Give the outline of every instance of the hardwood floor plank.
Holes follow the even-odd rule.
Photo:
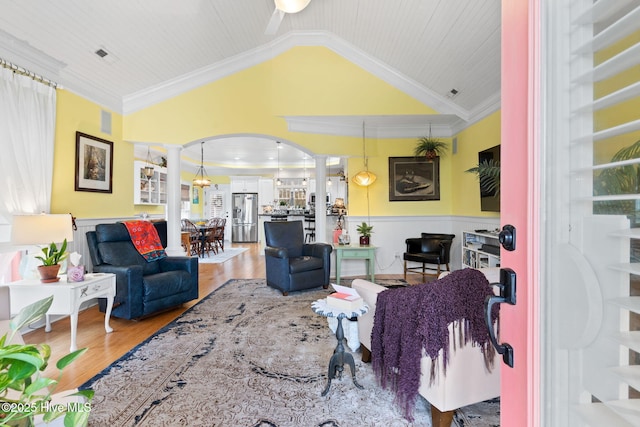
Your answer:
[[[259,244],[234,244],[233,247],[247,247],[249,250],[221,264],[199,264],[199,299],[176,308],[141,320],[133,321],[111,317],[110,324],[114,331],[106,335],[104,328],[104,316],[96,305],[79,313],[77,337],[78,348],[88,347],[88,351],[81,357],[65,369],[56,390],[60,391],[76,388],[88,380],[183,313],[187,309],[231,279],[265,278],[265,266],[264,255],[259,252]],[[69,352],[70,328],[69,317],[53,323],[51,332],[47,333],[41,328],[25,334],[24,341],[32,344],[45,343],[51,346],[52,356],[45,375],[51,378],[57,378],[59,373],[54,363]],[[407,278],[410,283],[419,283],[420,275],[412,275]],[[380,275],[379,278],[402,278],[402,275]]]

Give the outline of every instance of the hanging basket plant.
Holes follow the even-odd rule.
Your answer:
[[[437,138],[430,136],[419,138],[416,145],[414,149],[414,156],[419,157],[424,156],[428,160],[432,160],[438,157],[442,157],[445,155],[449,145],[445,142]]]

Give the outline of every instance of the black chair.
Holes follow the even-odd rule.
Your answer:
[[[420,273],[424,276],[432,276],[437,277],[441,274],[441,265],[446,265],[446,271],[450,271],[449,265],[450,261],[450,249],[455,235],[449,234],[422,233],[420,238],[409,238],[405,240],[406,246],[406,251],[403,256],[404,262],[404,277],[406,280],[407,271]],[[416,262],[422,264],[419,266],[409,267],[407,262]],[[427,268],[427,264],[434,265]]]
[[[290,292],[319,287],[328,288],[329,283],[332,247],[328,244],[322,243],[304,244],[303,221],[275,222],[264,222],[266,243],[265,252],[266,276],[268,285],[280,290],[286,296]]]
[[[126,227],[123,223],[97,224],[95,230],[86,233],[87,242],[94,272],[114,273],[116,277],[116,293],[112,315],[124,319],[136,319],[174,307],[198,298],[198,261],[196,257],[166,257],[155,261],[147,262],[134,246]],[[164,224],[154,224],[159,233],[161,242],[166,242],[166,223]],[[100,311],[105,311],[106,303],[105,299],[99,299]]]

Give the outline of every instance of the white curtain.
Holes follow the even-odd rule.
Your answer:
[[[56,111],[56,89],[6,68],[0,66],[0,221],[0,266],[0,284],[11,280],[11,261],[16,253],[9,244],[1,245],[2,242],[9,242],[12,218],[12,214],[50,212],[50,207],[53,172],[53,159]]]
[[[53,168],[53,160],[56,106],[56,89],[5,68],[0,69],[0,187],[2,191],[0,199],[0,242],[9,240],[9,233],[12,215],[16,213],[30,213],[49,212],[50,208]]]

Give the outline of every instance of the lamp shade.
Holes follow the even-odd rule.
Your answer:
[[[70,214],[36,214],[34,215],[17,215],[13,216],[12,235],[11,240],[14,245],[38,245],[63,242],[64,240],[73,241],[73,236],[72,219]]]
[[[275,2],[276,8],[286,13],[297,13],[301,11],[308,6],[311,0],[274,0]]]
[[[368,171],[361,171],[356,174],[353,178],[353,182],[360,186],[366,186],[364,187],[371,185],[377,179],[376,175]]]

